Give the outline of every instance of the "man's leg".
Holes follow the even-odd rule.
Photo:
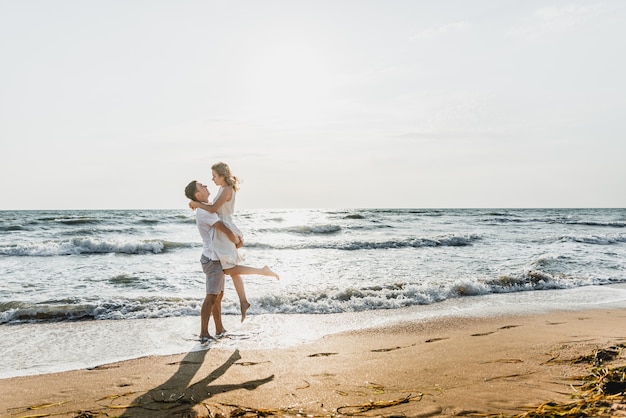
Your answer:
[[[204,300],[201,311],[201,327],[200,338],[205,337],[210,337],[208,329],[211,314],[216,304],[216,300],[218,299],[218,295],[211,294],[207,294]],[[220,321],[221,323],[221,316]]]
[[[226,331],[224,327],[222,321],[221,311],[221,306],[223,295],[222,291],[217,297],[213,305],[212,311],[215,324],[216,334],[217,335],[224,333]]]
[[[210,336],[208,328],[211,313],[214,312],[214,320],[222,329],[221,320],[221,300],[224,288],[224,274],[219,261],[210,261],[208,259],[202,261],[202,267],[206,277],[206,294],[201,311],[201,330],[200,339],[205,338]],[[220,310],[213,311],[216,304]]]

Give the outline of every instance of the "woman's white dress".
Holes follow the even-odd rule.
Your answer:
[[[243,262],[243,259],[235,245],[226,235],[218,231],[216,232],[214,243],[214,249],[220,260],[223,269],[231,268]],[[224,203],[217,211],[218,216],[224,225],[228,228],[237,236],[244,236],[234,223],[232,217],[234,212],[236,192],[233,190],[231,200]],[[214,201],[217,201],[223,190],[221,186]]]

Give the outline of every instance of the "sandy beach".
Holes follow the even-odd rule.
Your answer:
[[[549,401],[570,402],[576,390],[576,377],[589,374],[592,364],[573,360],[626,342],[626,310],[612,309],[552,312],[547,314],[477,318],[451,318],[398,324],[392,327],[332,335],[306,345],[276,350],[222,350],[215,348],[169,356],[156,356],[104,365],[91,369],[0,380],[0,415],[8,417],[64,416],[73,417],[107,416],[164,417],[256,415],[365,416],[451,416],[516,415]],[[625,365],[626,357],[620,351],[613,359],[604,359],[608,364]],[[614,401],[614,415],[620,415],[619,398]]]

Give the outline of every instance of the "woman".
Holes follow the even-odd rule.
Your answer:
[[[229,167],[226,163],[220,162],[212,165],[212,180],[220,188],[212,205],[192,200],[188,205],[193,209],[201,209],[217,214],[224,225],[243,240],[243,235],[232,219],[234,210],[236,193],[239,189],[239,180],[233,176]],[[257,268],[240,265],[243,260],[235,244],[222,234],[217,233],[214,243],[214,248],[219,258],[225,273],[231,277],[239,298],[242,318],[241,322],[245,321],[246,313],[250,306],[246,296],[243,282],[241,274],[256,274],[273,277],[279,280],[279,275],[274,272],[267,266]]]

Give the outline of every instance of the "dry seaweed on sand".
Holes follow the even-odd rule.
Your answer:
[[[113,400],[118,398],[128,396],[134,394],[138,392],[125,392],[127,393],[120,394],[116,394],[108,395],[98,399],[96,399],[96,402],[99,402],[105,400]]]
[[[63,401],[59,402],[34,405],[26,407],[11,408],[6,411],[16,411],[20,410],[31,411],[37,411],[56,407],[64,405],[70,402],[68,401]],[[50,416],[53,414],[51,413],[46,413],[43,412],[39,413],[35,413],[27,415],[18,415],[22,418],[38,418]],[[11,412],[11,417],[19,413],[17,412]]]
[[[597,367],[614,360],[620,356],[624,348],[626,348],[626,344],[619,344],[607,348],[597,349],[593,351],[593,353],[576,357],[572,359],[558,359],[558,354],[549,360],[548,362],[571,363],[577,364],[588,363]]]
[[[581,399],[581,400],[569,403],[560,404],[555,402],[548,402],[538,406],[535,410],[513,416],[516,418],[568,418],[591,417],[610,417],[612,404],[609,400],[603,399]]]
[[[595,366],[599,366],[607,362],[611,361],[615,359],[620,355],[622,351],[626,346],[625,344],[620,344],[604,349],[596,349],[591,355],[585,356],[581,356],[580,358],[576,359],[575,363],[583,363],[590,362]]]
[[[290,415],[294,414],[312,416],[302,411],[296,411],[281,409],[268,409],[264,408],[258,409],[239,405],[219,402],[219,406],[233,408],[228,414],[228,416],[241,418],[250,417],[265,417]],[[341,415],[350,416],[358,415],[364,412],[376,409],[380,409],[395,406],[409,402],[412,400],[421,400],[423,394],[414,395],[410,393],[407,397],[389,401],[380,401],[370,402],[359,405],[354,405],[344,406],[337,408],[336,412]],[[214,402],[211,406],[217,406]],[[205,404],[207,408],[210,406]]]
[[[547,402],[530,411],[513,417],[518,418],[550,418],[609,417],[614,416],[615,409],[624,409],[620,406],[626,402],[626,365],[616,367],[594,367],[588,375],[577,378],[582,382],[578,387],[578,391],[575,395],[576,400],[566,403]],[[595,365],[598,358],[612,360],[616,358],[623,347],[612,347],[606,350],[596,350],[591,356],[584,356],[571,360],[574,363],[581,363],[583,358]],[[608,353],[609,357],[604,356]]]
[[[235,404],[220,402],[215,402],[211,404],[203,403],[210,412],[210,406],[219,407],[220,411],[225,407],[233,409],[226,413],[226,416],[235,418],[254,417],[260,417],[283,416],[285,415],[287,411],[279,409],[263,408],[255,408],[243,406]],[[223,411],[218,414],[223,415]]]
[[[359,405],[348,406],[344,406],[337,408],[337,413],[350,416],[351,415],[356,415],[370,410],[377,409],[385,408],[402,404],[410,402],[414,398],[418,398],[419,401],[422,396],[421,394],[417,395],[410,394],[404,398],[399,399],[390,401],[379,401],[371,402]]]
[[[624,396],[626,391],[626,366],[619,366],[621,367],[609,368],[597,368],[593,370],[591,374],[584,379],[585,383],[581,386],[581,390],[590,395],[603,395],[607,396],[614,395],[619,395]]]
[[[27,407],[28,410],[39,410],[43,409],[50,408],[63,405],[69,402],[67,401],[62,401],[60,402],[45,404],[38,405]]]

